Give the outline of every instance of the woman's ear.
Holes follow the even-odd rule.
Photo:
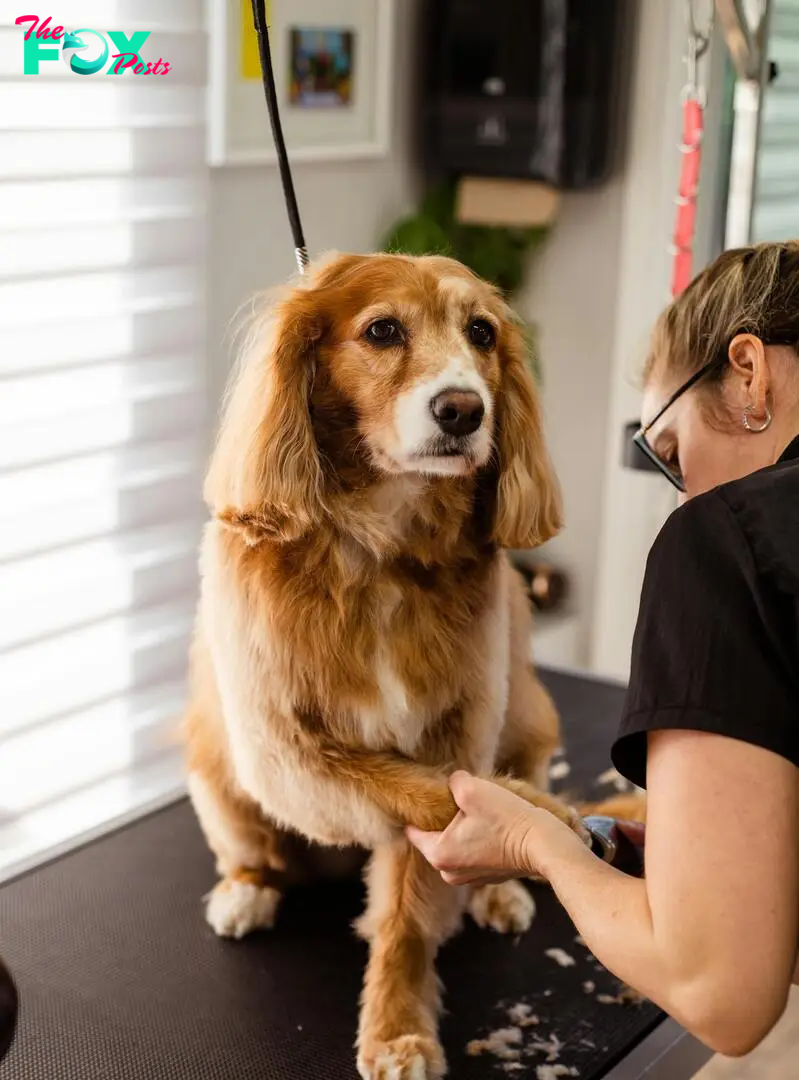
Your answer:
[[[502,378],[497,400],[497,443],[499,474],[495,519],[495,539],[500,546],[512,549],[535,548],[556,534],[561,526],[561,504],[559,486],[544,442],[542,419],[536,390],[527,362],[527,348],[521,329],[513,323],[506,324],[500,344]]]
[[[738,377],[741,399],[740,408],[751,406],[751,412],[754,418],[765,417],[770,386],[770,374],[763,341],[753,334],[743,333],[735,336],[729,346],[728,353],[731,371]]]
[[[322,471],[310,416],[310,396],[314,377],[315,349],[321,334],[320,321],[310,292],[296,289],[272,314],[257,321],[244,344],[238,373],[234,376],[205,483],[205,499],[220,521],[240,531],[247,542],[254,545],[265,539],[288,541],[300,537],[318,521],[322,510]]]

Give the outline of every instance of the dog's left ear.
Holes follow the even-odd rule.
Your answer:
[[[542,418],[536,388],[527,363],[527,346],[520,325],[507,321],[499,343],[502,375],[497,401],[497,443],[499,475],[495,515],[494,538],[501,547],[519,549],[536,547],[555,535],[561,527],[561,503],[559,486],[544,442]]]
[[[315,351],[322,332],[312,292],[296,288],[271,311],[265,311],[254,324],[243,349],[238,371],[232,382],[205,484],[205,499],[221,522],[241,533],[250,546],[267,539],[282,542],[298,539],[317,523],[322,513],[322,470],[311,421],[309,402],[315,367]]]

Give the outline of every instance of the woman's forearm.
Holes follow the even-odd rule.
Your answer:
[[[587,850],[570,846],[565,849],[560,847],[542,860],[539,846],[536,853],[539,871],[546,877],[575,924],[586,945],[605,967],[651,999],[668,1008],[665,998],[670,997],[667,976],[657,950],[645,882],[623,874],[598,859]]]
[[[537,864],[569,914],[587,947],[607,969],[665,1010],[692,1033],[719,1052],[733,1057],[748,1052],[765,1036],[775,1018],[767,1008],[760,1015],[755,988],[742,998],[740,980],[745,974],[734,970],[734,958],[729,961],[723,956],[711,956],[695,947],[695,925],[683,936],[673,933],[666,939],[653,918],[645,881],[624,875],[576,845],[559,845],[549,857],[541,858],[540,846],[536,850]],[[686,922],[692,921],[686,910]]]

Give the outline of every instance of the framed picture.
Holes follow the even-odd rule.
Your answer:
[[[284,133],[291,161],[322,161],[386,156],[390,149],[395,0],[267,0],[272,58]],[[276,161],[261,77],[257,40],[253,26],[251,0],[210,0],[209,147],[210,165],[262,164]]]

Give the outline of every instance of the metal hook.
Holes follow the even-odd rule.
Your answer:
[[[715,21],[715,3],[711,0],[710,5],[710,12],[704,30],[700,29],[697,22],[695,6],[697,0],[686,0],[686,18],[689,34],[689,58],[699,60],[707,52],[712,38]]]
[[[695,4],[696,0],[686,0],[685,11],[688,30],[688,40],[687,53],[684,59],[687,67],[687,82],[683,92],[684,99],[693,97],[701,101],[699,83],[699,62],[709,49],[715,21],[715,4],[711,2],[711,8],[705,29],[700,29],[697,23]]]

